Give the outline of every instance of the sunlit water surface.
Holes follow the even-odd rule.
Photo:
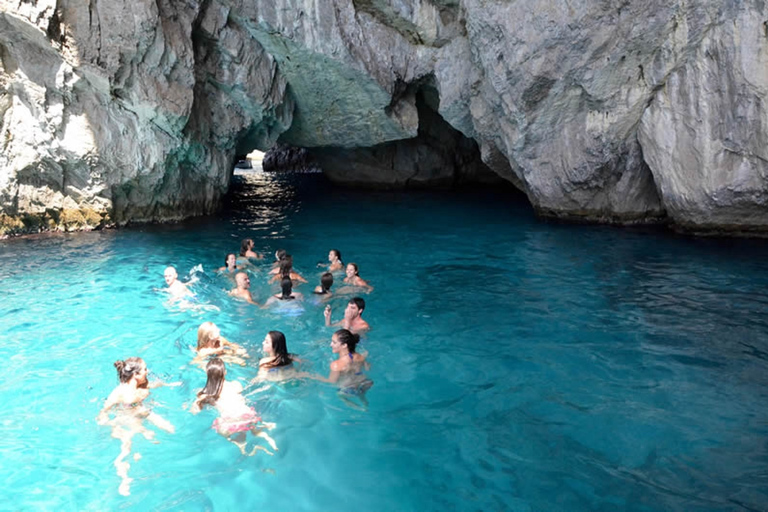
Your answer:
[[[231,212],[185,224],[66,235],[48,235],[0,241],[0,356],[2,360],[0,446],[3,508],[26,510],[464,510],[575,511],[584,510],[768,510],[768,276],[765,241],[692,240],[660,231],[548,224],[535,220],[528,206],[506,192],[424,193],[359,193],[331,188],[319,174],[280,178],[256,175],[242,179]],[[257,249],[270,254],[282,247],[294,255],[297,269],[315,285],[329,248],[338,248],[374,286],[364,315],[374,328],[363,343],[372,365],[368,408],[344,401],[333,386],[312,380],[276,385],[260,392],[248,384],[266,331],[284,331],[290,350],[304,356],[309,371],[327,375],[332,355],[320,304],[306,303],[303,312],[262,310],[227,297],[231,282],[213,272],[245,236],[255,238]],[[214,411],[193,415],[186,410],[206,375],[189,363],[199,323],[213,320],[228,338],[247,347],[254,358],[248,367],[231,367],[229,377],[242,380],[257,411],[278,425],[272,432],[280,451],[246,458],[211,429]],[[131,463],[131,496],[120,496],[113,462],[120,445],[94,418],[117,381],[113,361],[135,355],[145,358],[154,378],[182,382],[181,387],[152,390],[152,409],[175,424],[176,434],[157,432],[157,444],[135,437],[133,450],[143,457]],[[168,305],[162,276],[165,265],[175,265],[183,276],[200,263],[205,271],[195,286],[201,310]],[[263,263],[252,274],[254,296],[262,303],[270,292]],[[334,320],[340,317],[346,298],[335,297]]]

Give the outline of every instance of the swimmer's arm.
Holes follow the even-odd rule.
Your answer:
[[[238,344],[229,341],[222,338],[221,341],[222,346],[229,348],[237,355],[247,358],[249,357],[246,349]]]
[[[175,382],[167,383],[160,381],[155,381],[148,383],[148,388],[153,389],[161,387],[177,387],[181,385],[183,383],[179,382]]]
[[[298,372],[296,375],[297,378],[307,378],[324,382],[333,383],[337,383],[340,373],[332,370],[327,378],[320,375],[312,374],[305,372]]]
[[[280,277],[279,273],[275,273],[275,275],[267,282],[269,283],[273,283],[279,280],[280,278]]]
[[[115,389],[109,396],[106,400],[104,405],[102,409],[99,413],[96,419],[98,424],[103,425],[108,422],[108,412],[121,401],[119,399],[120,394]]]
[[[308,281],[302,277],[302,276],[297,273],[292,273],[291,276],[291,278],[302,283],[307,283]]]

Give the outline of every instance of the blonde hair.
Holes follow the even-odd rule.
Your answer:
[[[214,334],[218,331],[220,337],[220,331],[218,327],[212,322],[208,321],[201,324],[198,329],[197,340],[197,350],[204,348],[218,348],[212,345],[212,339],[214,338]]]

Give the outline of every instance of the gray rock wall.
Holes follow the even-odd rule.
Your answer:
[[[432,184],[503,177],[523,191],[540,214],[612,222],[651,222],[668,217],[675,225],[696,231],[761,232],[768,230],[765,202],[768,126],[764,104],[768,90],[768,9],[764,2],[630,0],[621,2],[457,0],[282,0],[272,1],[214,0],[195,2],[95,0],[91,2],[0,0],[0,220],[1,230],[86,228],[105,223],[170,219],[213,211],[228,185],[234,154],[279,143],[310,148],[336,181],[374,185]],[[427,112],[416,103],[427,89],[434,98]]]

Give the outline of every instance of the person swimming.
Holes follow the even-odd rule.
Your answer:
[[[144,402],[149,395],[149,389],[164,386],[174,386],[180,383],[167,384],[157,381],[150,383],[147,378],[148,370],[144,360],[138,357],[132,357],[125,360],[116,361],[114,365],[117,371],[119,382],[118,386],[110,393],[96,420],[99,425],[109,425],[113,427],[111,436],[121,441],[121,450],[114,462],[117,474],[122,479],[118,489],[120,494],[126,496],[130,494],[130,484],[133,480],[127,476],[130,465],[125,459],[131,452],[133,435],[139,433],[149,440],[154,439],[155,433],[144,426],[143,422],[144,418],[157,427],[173,434],[175,430],[172,424],[145,406]],[[115,409],[114,419],[109,419],[109,413]],[[134,460],[139,460],[140,454],[134,454]]]
[[[366,281],[362,279],[359,275],[359,266],[355,263],[349,263],[346,267],[345,274],[346,272],[346,276],[343,281],[344,283],[352,286],[364,288],[367,293],[373,292],[373,287]]]
[[[197,338],[197,345],[192,363],[204,369],[207,357],[217,356],[227,363],[232,363],[245,366],[245,359],[249,357],[245,348],[222,337],[219,328],[212,322],[208,321],[201,324],[198,329]]]
[[[256,259],[262,259],[265,257],[261,254],[253,251],[255,245],[253,239],[247,238],[241,241],[241,246],[239,256],[243,258]]]
[[[247,302],[258,306],[259,304],[253,300],[250,290],[250,279],[247,273],[243,272],[238,272],[235,276],[236,288],[232,289],[229,293],[230,296],[236,297],[246,301]]]
[[[307,281],[300,275],[293,270],[293,257],[290,255],[286,255],[280,262],[278,268],[271,271],[271,273],[275,274],[269,281],[269,283],[275,282],[285,277],[289,277],[294,281],[298,283],[307,283]]]
[[[252,382],[266,380],[273,381],[284,380],[295,375],[294,361],[300,361],[295,354],[290,354],[287,349],[287,344],[285,336],[281,331],[269,331],[265,337],[262,344],[262,349],[265,356],[259,360],[259,369],[258,374]]]
[[[345,309],[343,319],[334,323],[331,322],[331,315],[332,311],[330,305],[326,306],[324,311],[325,323],[326,326],[340,326],[354,333],[359,333],[370,329],[370,325],[366,321],[361,318],[366,306],[365,300],[360,297],[355,297],[350,299]]]
[[[336,249],[331,249],[329,253],[328,258],[329,263],[328,270],[330,272],[336,272],[344,270],[344,264],[341,258],[340,252]]]
[[[238,270],[237,261],[237,256],[233,253],[228,253],[225,258],[225,266],[219,268],[217,272],[224,272],[233,273]]]
[[[173,266],[169,266],[164,271],[164,279],[168,287],[164,290],[169,293],[172,301],[190,297],[194,295],[189,289],[186,284],[178,280],[178,274],[176,270]]]
[[[364,393],[373,386],[373,381],[365,376],[362,370],[371,368],[364,355],[356,352],[356,347],[361,337],[345,329],[340,329],[333,334],[330,345],[333,353],[339,358],[331,363],[329,376],[325,378],[321,376],[306,374],[300,374],[320,381],[337,384],[341,393],[349,395],[358,395],[365,405]]]
[[[255,446],[250,453],[246,453],[247,440],[246,433],[250,431],[252,435],[264,439],[274,451],[278,450],[276,443],[264,430],[274,428],[275,424],[263,422],[252,407],[248,406],[242,394],[243,388],[239,381],[226,381],[226,366],[220,358],[214,357],[208,363],[206,367],[207,379],[205,386],[198,394],[190,409],[190,413],[197,414],[207,405],[215,407],[219,414],[211,427],[219,434],[237,446],[242,454],[250,456],[254,455],[257,450],[262,450],[271,455],[273,454],[261,446]]]
[[[293,284],[291,279],[288,277],[284,277],[281,281],[281,293],[271,296],[265,303],[263,307],[267,307],[280,301],[303,300],[303,296],[301,293],[292,291]]]
[[[333,294],[330,290],[332,286],[334,281],[333,274],[330,272],[325,272],[321,277],[321,285],[317,286],[314,291],[314,294],[331,296]]]

